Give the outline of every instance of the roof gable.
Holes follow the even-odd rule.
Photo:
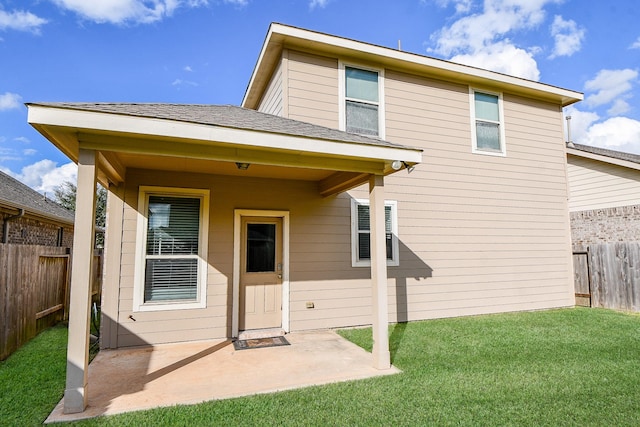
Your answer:
[[[381,67],[414,73],[470,85],[483,85],[536,99],[552,101],[564,106],[570,105],[583,99],[582,93],[496,72],[426,56],[332,35],[276,23],[272,23],[269,29],[241,105],[248,108],[256,108],[274,69],[280,59],[282,50],[288,48],[335,57],[349,57],[360,61],[373,63]]]

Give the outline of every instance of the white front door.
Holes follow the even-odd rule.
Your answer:
[[[283,230],[283,222],[281,217],[242,217],[240,243],[240,297],[239,330],[274,328],[282,326]]]

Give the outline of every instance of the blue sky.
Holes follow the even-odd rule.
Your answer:
[[[495,70],[586,93],[585,100],[565,112],[572,116],[572,139],[576,142],[640,154],[640,4],[635,0],[296,0],[0,0],[0,169],[40,191],[49,193],[64,180],[75,180],[75,166],[28,124],[25,102],[52,101],[200,103],[239,105],[270,22],[278,22],[385,46],[396,48],[400,39],[403,50]]]

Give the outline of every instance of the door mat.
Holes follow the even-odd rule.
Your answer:
[[[263,338],[240,340],[233,341],[234,349],[239,350],[270,347],[290,345],[290,343],[286,340],[284,336],[276,336],[278,337]]]

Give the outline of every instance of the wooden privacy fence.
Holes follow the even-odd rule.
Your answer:
[[[580,251],[574,251],[574,264],[576,304],[581,305],[640,312],[640,242],[621,242],[620,243],[592,244],[587,246]]]
[[[18,348],[43,330],[68,317],[70,272],[70,256],[67,248],[46,246],[5,244],[0,245],[0,360],[4,360]],[[102,254],[97,252],[94,256],[94,276],[92,287],[93,297],[99,300],[102,269]]]

